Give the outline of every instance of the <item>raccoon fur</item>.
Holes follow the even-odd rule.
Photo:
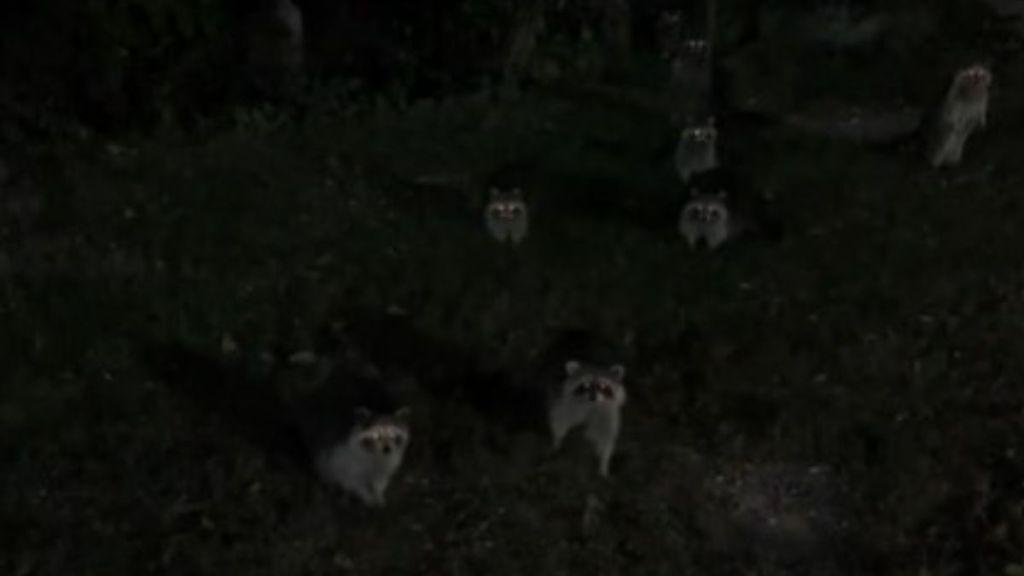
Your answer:
[[[992,74],[988,68],[979,63],[960,70],[956,73],[948,89],[940,111],[929,128],[928,149],[929,161],[933,167],[954,166],[960,163],[968,139],[977,131],[986,127]]]
[[[694,175],[719,167],[717,150],[718,132],[715,126],[715,117],[709,117],[702,122],[689,124],[681,130],[673,158],[676,171],[683,183],[688,183]]]
[[[588,331],[570,330],[559,335],[545,353],[541,365],[543,382],[547,390],[546,410],[552,449],[556,452],[560,450],[567,435],[576,428],[583,428],[585,436],[598,458],[598,471],[601,476],[608,476],[621,429],[621,411],[627,400],[624,365],[618,362],[605,362],[607,346]]]
[[[529,229],[529,210],[521,189],[517,187],[505,190],[493,186],[489,192],[489,198],[484,210],[484,223],[489,234],[500,243],[509,243],[516,246],[525,239]]]

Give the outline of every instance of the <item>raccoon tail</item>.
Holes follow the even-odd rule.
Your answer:
[[[177,341],[161,341],[149,340],[140,345],[140,355],[149,373],[174,393],[210,416],[226,422],[238,433],[265,451],[272,460],[284,461],[308,470],[311,464],[308,451],[296,422],[292,418],[288,404],[275,387],[277,367],[284,363],[276,360],[269,373],[260,371],[242,355],[231,360],[219,358],[216,354],[198,349]]]

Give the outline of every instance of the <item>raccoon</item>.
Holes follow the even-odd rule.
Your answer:
[[[726,204],[724,191],[716,193],[699,193],[694,195],[687,201],[682,210],[679,221],[679,231],[685,237],[691,248],[697,248],[703,243],[710,249],[715,250],[735,233],[729,208]]]
[[[691,249],[705,247],[713,251],[725,243],[750,232],[761,232],[770,240],[779,240],[782,235],[782,226],[778,219],[773,216],[768,208],[768,199],[760,194],[752,201],[741,203],[734,192],[737,188],[733,180],[718,174],[719,170],[704,175],[690,191],[690,196],[683,206],[679,216],[678,231],[687,241]]]
[[[714,116],[710,116],[701,124],[691,124],[685,127],[681,131],[674,155],[674,162],[676,170],[684,184],[688,183],[694,175],[708,171],[718,167],[717,142],[718,136]]]
[[[552,395],[549,407],[549,419],[552,436],[552,446],[555,451],[559,450],[568,432],[577,427],[584,425],[587,438],[594,448],[599,458],[599,471],[602,476],[608,476],[611,459],[614,453],[621,426],[621,411],[626,402],[627,395],[624,383],[625,369],[620,363],[608,367],[586,364],[574,358],[565,362],[565,375],[560,388]]]
[[[410,437],[409,417],[410,409],[404,406],[391,414],[376,414],[364,407],[356,407],[353,412],[353,422],[347,434],[340,438],[326,438],[316,449],[314,457],[317,472],[325,483],[335,485],[356,496],[369,506],[385,506],[385,493],[392,478],[402,463]]]
[[[269,373],[255,372],[239,359],[229,362],[178,343],[147,342],[141,351],[148,367],[170,387],[200,407],[233,425],[236,431],[256,442],[272,459],[282,457],[329,485],[338,486],[370,506],[383,506],[385,491],[403,460],[410,436],[409,407],[398,405],[393,394],[392,383],[367,380],[339,366],[332,367],[314,391],[297,398],[287,398],[278,391],[278,373],[276,368]]]
[[[928,147],[929,159],[933,167],[956,165],[960,163],[966,141],[977,130],[986,127],[990,88],[992,81],[992,73],[986,66],[975,64],[957,72],[949,87],[939,115],[933,127]]]
[[[669,93],[672,126],[679,126],[690,122],[696,118],[707,117],[711,112],[712,89],[711,78],[710,44],[705,38],[691,38],[680,41],[670,57],[670,70]]]
[[[411,437],[410,407],[398,401],[399,397],[407,397],[421,382],[400,368],[398,373],[389,364],[386,371],[369,355],[362,339],[342,332],[340,328],[333,334],[323,332],[330,328],[325,326],[315,339],[315,346],[324,359],[321,363],[315,392],[291,402],[291,413],[311,457],[314,471],[325,484],[335,486],[356,497],[367,506],[385,506],[385,493],[393,477],[402,465]]]
[[[521,189],[517,187],[506,190],[491,186],[489,193],[489,198],[484,211],[484,222],[487,230],[491,236],[499,242],[517,245],[525,239],[529,229],[529,214],[527,205]]]

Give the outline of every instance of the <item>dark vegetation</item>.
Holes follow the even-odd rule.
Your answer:
[[[594,20],[594,3],[553,7],[536,58],[557,65],[558,75],[534,77],[516,98],[497,94],[510,28],[527,3],[448,1],[300,1],[307,23],[307,71],[296,79],[252,60],[262,5],[224,0],[39,0],[0,7],[0,326],[0,572],[7,574],[729,574],[819,573],[1020,574],[1024,560],[1023,357],[1024,277],[1020,262],[1024,69],[1018,47],[975,2],[884,4],[931,17],[935,30],[894,35],[864,50],[827,52],[773,40],[749,49],[750,2],[719,0],[721,45],[768,80],[729,76],[733,86],[759,87],[783,109],[827,99],[880,102],[932,100],[954,68],[979,55],[993,55],[997,81],[988,131],[971,141],[963,167],[935,173],[911,149],[869,149],[735,116],[722,139],[745,179],[772,193],[786,232],[778,243],[744,241],[715,254],[689,252],[673,231],[680,191],[664,144],[673,137],[656,105],[662,77],[652,40],[656,13],[669,2],[635,3],[632,57],[617,71],[572,66],[586,51],[578,30]],[[298,395],[317,381],[317,367],[288,365],[292,352],[353,350],[353,373],[380,370],[399,379],[414,410],[413,445],[381,511],[356,506],[265,448],[277,442],[260,429],[278,396]],[[514,408],[513,384],[530,375],[560,329],[600,333],[619,347],[631,396],[612,478],[601,482],[582,442],[550,457],[544,435]],[[529,239],[516,251],[495,245],[483,234],[474,198],[460,187],[415,187],[418,175],[482,175],[521,157],[531,159],[519,175],[537,217]],[[216,361],[175,375],[160,374],[142,351],[147,342],[177,342]],[[805,502],[778,513],[783,529],[754,518],[780,484],[786,500]],[[220,361],[239,367],[236,378],[218,373]],[[809,465],[829,470],[804,482]]]

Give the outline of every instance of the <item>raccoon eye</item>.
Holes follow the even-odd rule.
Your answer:
[[[589,391],[593,384],[592,379],[588,377],[580,380],[576,386],[573,391],[573,395],[578,396],[582,396],[586,395]]]

